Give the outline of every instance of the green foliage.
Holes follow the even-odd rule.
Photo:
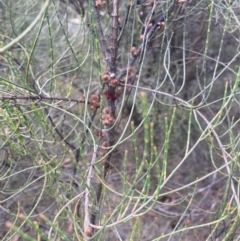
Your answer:
[[[0,221],[3,227],[0,233],[1,240],[198,240],[236,240],[239,235],[239,182],[239,84],[240,80],[239,55],[239,20],[240,7],[238,1],[173,0],[157,1],[47,0],[43,1],[3,0],[0,4],[0,205]]]

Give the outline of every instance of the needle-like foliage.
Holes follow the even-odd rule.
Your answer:
[[[1,0],[0,5],[0,200],[0,240],[85,240],[139,240],[143,241],[158,240],[168,241],[207,240],[239,240],[240,211],[239,114],[240,52],[239,48],[240,4],[238,0],[137,0],[131,1],[109,0]]]

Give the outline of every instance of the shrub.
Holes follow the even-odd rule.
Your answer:
[[[237,1],[152,0],[148,1],[59,0],[31,1],[0,1],[1,44],[0,49],[1,130],[0,135],[1,151],[1,201],[0,220],[5,226],[0,233],[1,240],[204,240],[236,240],[239,233],[239,116],[239,83],[240,79],[239,62],[239,5]]]

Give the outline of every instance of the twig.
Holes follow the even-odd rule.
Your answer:
[[[118,16],[119,18],[118,11],[118,0],[113,0],[113,11],[111,15],[113,20],[112,21],[112,41],[111,45],[112,50],[111,57],[111,70],[110,68],[111,73],[116,73],[116,61],[117,57],[118,43],[117,39],[118,37]]]
[[[89,209],[90,205],[90,199],[89,197],[91,188],[92,172],[93,174],[94,165],[96,160],[97,152],[98,147],[96,146],[93,153],[91,162],[89,168],[89,172],[88,170],[86,185],[87,185],[85,191],[85,203],[84,207],[85,211],[84,222],[84,232],[87,236],[91,236],[93,232],[93,231],[90,225],[90,213]]]
[[[108,71],[110,71],[111,61],[111,57],[109,51],[108,52],[106,41],[104,37],[101,23],[100,19],[100,15],[98,10],[96,6],[95,0],[92,0],[93,10],[94,8],[94,13],[97,25],[97,30],[98,36],[100,43],[103,55],[104,55],[106,63],[107,63]]]
[[[125,29],[129,16],[129,15],[131,8],[132,5],[130,3],[127,5],[126,12],[126,13],[123,24],[121,27],[121,30],[119,34],[118,38],[117,40],[119,45],[119,43],[123,35],[123,33]]]
[[[35,100],[39,101],[43,100],[56,101],[76,102],[77,103],[85,103],[85,99],[84,101],[81,97],[81,99],[77,99],[62,97],[55,97],[40,95],[14,95],[10,94],[8,95],[4,95],[0,96],[0,100]]]

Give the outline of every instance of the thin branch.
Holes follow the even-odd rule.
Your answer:
[[[96,160],[97,155],[97,151],[98,147],[95,147],[94,150],[92,157],[92,158],[87,175],[86,186],[87,184],[85,191],[85,203],[84,207],[85,211],[84,220],[84,232],[86,235],[87,236],[91,236],[93,232],[93,231],[90,225],[90,213],[89,209],[90,205],[90,198],[89,198],[91,187],[91,183],[93,171]]]
[[[110,72],[111,61],[111,57],[109,52],[107,48],[107,44],[105,39],[104,36],[100,19],[100,15],[98,10],[96,4],[95,0],[92,0],[92,3],[94,11],[94,15],[96,20],[97,28],[98,37],[100,42],[101,48],[107,64],[108,70]]]
[[[112,50],[111,57],[111,73],[115,73],[117,68],[116,63],[117,56],[118,44],[117,37],[118,39],[118,16],[119,18],[118,11],[118,7],[119,3],[118,0],[113,0],[113,11],[111,17],[112,15],[112,41],[111,46]]]
[[[85,99],[84,101],[81,97],[81,99],[77,99],[62,97],[55,97],[40,95],[14,95],[10,94],[8,95],[4,95],[0,96],[0,100],[35,100],[39,101],[43,100],[56,101],[76,102],[77,103],[85,103]]]
[[[125,28],[128,21],[129,15],[131,8],[132,5],[129,3],[126,8],[126,13],[123,24],[120,29],[121,29],[121,30],[119,34],[118,39],[117,38],[118,43],[118,45],[123,35],[124,31],[126,28]]]

